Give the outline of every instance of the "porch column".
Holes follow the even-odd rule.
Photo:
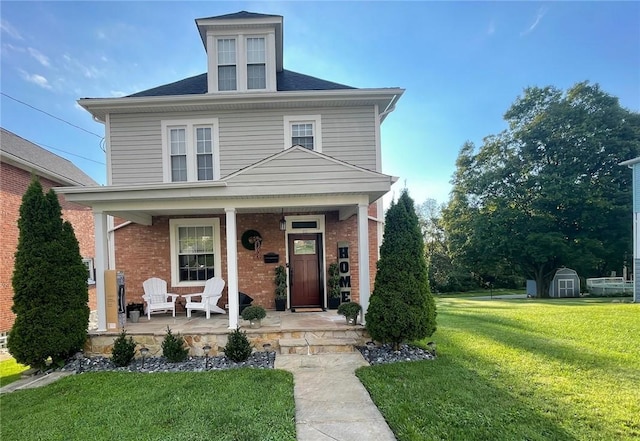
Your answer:
[[[238,329],[239,308],[238,285],[237,250],[237,239],[236,212],[236,208],[225,208],[226,218],[226,235],[227,257],[227,278],[229,313],[229,329]]]
[[[109,255],[108,245],[107,241],[108,235],[107,215],[101,212],[94,212],[95,246],[95,272],[97,309],[98,331],[107,331],[106,308],[106,298],[104,273],[107,268]]]
[[[370,283],[369,274],[370,270],[369,259],[369,245],[368,222],[368,205],[362,203],[358,205],[358,257],[359,279],[359,285],[360,303],[362,307],[362,324],[365,324],[365,315],[369,306],[370,288]]]

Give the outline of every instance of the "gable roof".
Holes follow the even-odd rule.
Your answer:
[[[276,74],[277,91],[303,91],[326,90],[356,89],[353,87],[324,80],[318,78],[287,70],[282,70]],[[207,77],[207,73],[203,73],[195,76],[149,89],[129,95],[127,97],[141,97],[164,96],[204,94],[208,93]]]
[[[68,160],[61,157],[3,128],[0,128],[0,161],[13,164],[23,169],[33,172],[38,175],[66,185],[79,186],[97,186],[98,184],[90,177]]]
[[[222,20],[227,19],[236,19],[259,18],[266,18],[281,17],[283,16],[268,14],[256,13],[245,11],[240,11],[236,13],[232,13],[221,15],[201,18],[196,20],[216,20],[218,19]]]

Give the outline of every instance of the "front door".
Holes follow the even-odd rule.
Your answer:
[[[322,234],[289,234],[289,268],[291,303],[291,307],[322,307],[322,291],[321,287],[322,281],[320,266],[322,251]]]

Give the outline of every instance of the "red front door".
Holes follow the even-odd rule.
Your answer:
[[[289,237],[289,268],[291,303],[291,307],[322,307],[321,286],[322,281],[320,269],[321,256],[322,252],[321,234],[291,234]]]

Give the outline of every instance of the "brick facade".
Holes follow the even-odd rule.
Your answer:
[[[30,172],[6,163],[0,163],[0,226],[2,233],[2,239],[0,249],[0,332],[8,332],[15,321],[15,316],[11,310],[13,303],[13,291],[11,282],[14,265],[14,257],[17,247],[19,232],[17,224],[22,197],[31,182],[31,176]],[[62,208],[63,218],[71,223],[80,246],[80,252],[84,258],[93,258],[95,250],[94,237],[94,227],[91,209],[67,202],[62,195],[58,196]],[[66,185],[40,177],[40,182],[46,192],[51,188]],[[92,310],[96,309],[95,286],[89,286],[89,305]]]
[[[238,287],[240,291],[248,294],[255,299],[253,303],[269,309],[275,309],[274,279],[276,266],[286,263],[286,253],[285,232],[279,230],[280,214],[259,214],[237,214]],[[202,287],[171,287],[171,269],[169,216],[156,216],[151,226],[130,224],[116,230],[115,237],[116,269],[124,271],[126,283],[126,302],[142,302],[142,282],[148,278],[158,277],[167,281],[169,291],[178,294],[201,293]],[[359,301],[359,284],[357,215],[340,222],[337,212],[326,212],[324,241],[326,265],[337,261],[337,241],[349,241],[352,285],[352,300]],[[370,273],[371,289],[373,289],[378,251],[377,222],[369,220]],[[241,240],[242,233],[249,229],[258,231],[263,239],[259,256],[243,247]],[[199,217],[220,217],[221,253],[222,278],[227,279],[226,250],[226,228],[224,215],[198,216]],[[280,259],[279,263],[264,263],[263,254],[271,252],[279,254]],[[226,288],[218,305],[222,307],[229,302]],[[311,213],[286,213],[290,215]]]

